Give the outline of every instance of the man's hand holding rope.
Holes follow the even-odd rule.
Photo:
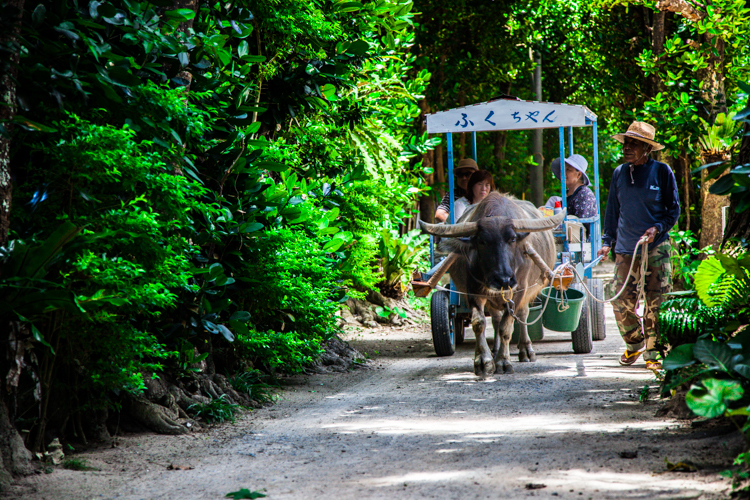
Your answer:
[[[655,226],[653,226],[646,230],[640,240],[642,241],[645,237],[648,244],[653,243],[653,242],[659,231]],[[597,252],[597,256],[602,257],[602,260],[607,260],[611,249],[612,248],[608,246],[604,246]]]

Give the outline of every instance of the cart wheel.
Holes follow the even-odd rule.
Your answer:
[[[572,341],[574,353],[579,354],[591,353],[593,347],[590,324],[590,313],[589,308],[585,302],[581,311],[581,315],[578,326],[572,333]],[[587,296],[586,301],[589,301]]]
[[[592,340],[597,341],[604,340],[606,337],[606,330],[604,310],[604,304],[598,302],[594,300],[589,300],[591,319]],[[588,285],[590,290],[595,297],[600,300],[604,300],[603,285],[603,280],[599,279],[590,279]]]
[[[432,334],[435,351],[438,356],[450,356],[454,354],[455,350],[455,339],[452,322],[450,316],[450,303],[449,294],[444,291],[436,291],[432,294],[431,303],[431,320]]]
[[[454,325],[455,344],[460,345],[464,342],[465,338],[465,328],[466,326],[464,317],[455,314]]]

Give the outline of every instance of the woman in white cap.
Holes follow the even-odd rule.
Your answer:
[[[587,160],[582,156],[577,153],[565,158],[565,170],[567,213],[578,218],[587,218],[595,216],[598,212],[596,204],[596,198],[592,190],[588,187],[590,184],[590,180],[585,172],[588,165]],[[561,178],[560,167],[560,159],[556,158],[551,164],[551,169],[554,175],[559,179]],[[588,234],[590,230],[590,224],[584,224]]]

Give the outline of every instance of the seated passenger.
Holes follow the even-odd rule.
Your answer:
[[[468,181],[466,189],[466,196],[454,201],[455,219],[457,223],[462,216],[467,220],[479,202],[486,198],[489,193],[495,189],[494,182],[491,173],[485,170],[476,170],[471,176]],[[444,260],[440,262],[426,273],[422,273],[414,272],[412,282],[412,288],[416,297],[426,297],[429,293],[438,283],[441,277],[445,274],[457,257],[457,254],[451,253]]]
[[[454,201],[466,195],[468,181],[471,175],[478,170],[478,166],[473,159],[466,158],[461,160],[458,165],[454,170],[454,174],[456,178],[454,190]],[[445,193],[434,215],[436,222],[444,222],[449,220],[450,207],[449,202],[449,192]],[[455,216],[453,220],[458,220],[459,216]]]
[[[597,215],[598,211],[596,204],[596,198],[592,190],[588,187],[590,183],[589,179],[585,172],[587,168],[588,164],[585,158],[578,154],[573,154],[565,159],[565,172],[567,207],[567,214],[580,218],[589,218]],[[560,179],[560,159],[556,158],[551,164],[551,169],[556,178]],[[547,204],[551,202],[554,207],[554,200],[561,200],[561,197],[551,197]],[[584,224],[588,235],[590,230],[590,223]]]
[[[495,190],[494,180],[490,172],[483,170],[477,170],[472,174],[467,183],[466,196],[454,201],[455,215],[456,222],[466,211],[466,210],[475,206],[487,196],[491,191]]]

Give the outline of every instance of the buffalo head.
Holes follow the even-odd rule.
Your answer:
[[[532,232],[552,230],[564,221],[565,211],[548,218],[531,218],[517,219],[499,216],[485,217],[475,221],[458,223],[453,225],[420,223],[421,228],[429,234],[449,238],[469,238],[468,242],[456,239],[445,241],[441,246],[446,249],[466,256],[469,262],[469,272],[474,280],[478,281],[491,291],[496,292],[515,287],[517,283],[515,271],[520,263],[515,261],[521,257],[525,238]]]

